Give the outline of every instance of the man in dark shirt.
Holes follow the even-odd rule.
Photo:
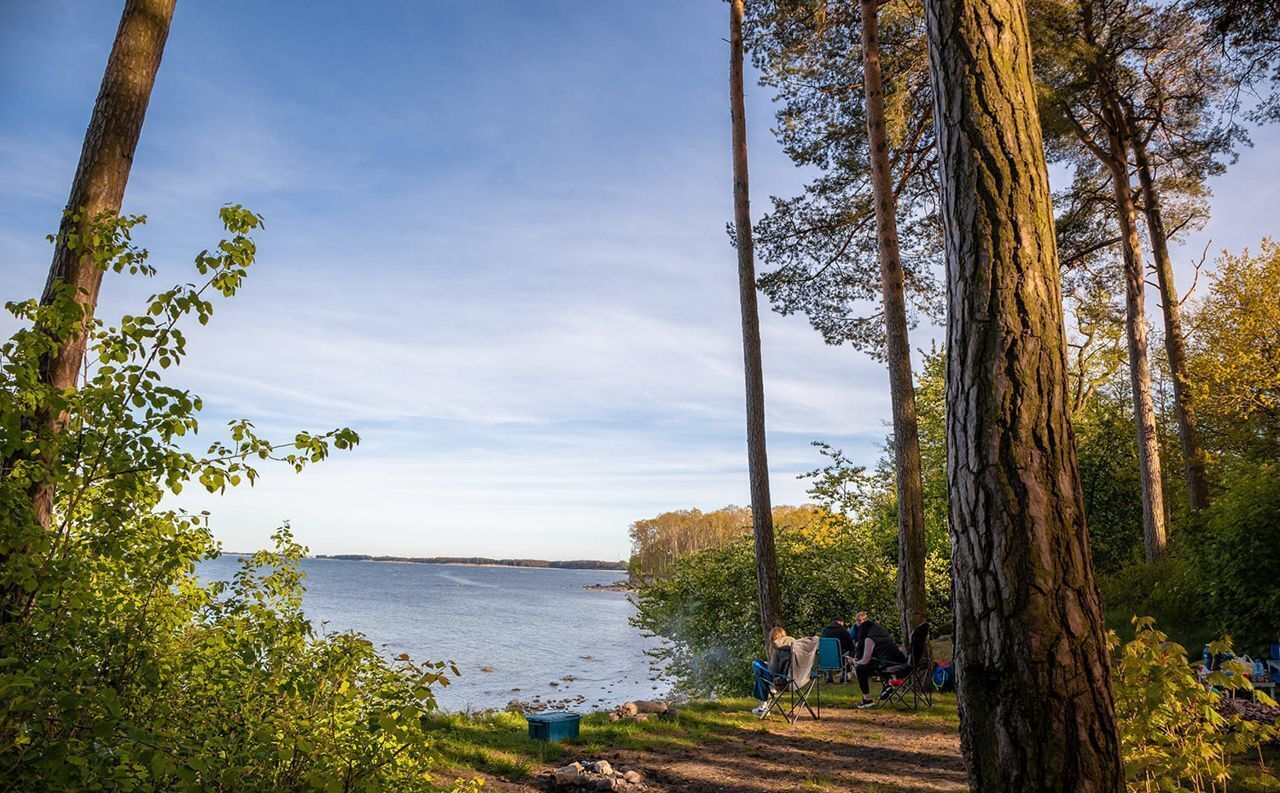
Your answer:
[[[860,612],[857,616],[857,626],[854,631],[857,638],[854,668],[862,695],[862,700],[857,707],[866,708],[875,704],[869,695],[869,682],[871,677],[887,666],[904,663],[906,658],[890,634],[883,627],[871,620],[866,612]]]

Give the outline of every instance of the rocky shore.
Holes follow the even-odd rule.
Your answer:
[[[628,581],[620,581],[610,584],[594,584],[584,585],[582,588],[586,590],[619,592],[628,593],[634,593],[637,591]]]

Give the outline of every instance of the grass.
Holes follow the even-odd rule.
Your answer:
[[[788,726],[776,718],[763,723],[749,710],[759,702],[749,698],[733,698],[694,702],[679,707],[675,719],[652,717],[646,722],[609,721],[606,713],[584,714],[578,739],[549,744],[529,739],[523,715],[504,712],[487,712],[479,714],[437,714],[428,718],[444,762],[452,771],[485,773],[513,781],[526,780],[544,766],[624,750],[659,754],[678,754],[751,736],[772,733],[786,734]],[[860,697],[855,686],[824,686],[822,692],[823,713],[832,708],[852,713],[858,724],[872,729],[844,731],[838,736],[849,741],[873,741],[883,739],[885,733],[875,730],[876,712],[851,710]],[[907,725],[912,730],[956,730],[958,723],[954,697],[939,695],[932,710],[917,712]],[[815,771],[802,783],[805,789],[818,790],[831,789],[833,780]],[[761,753],[748,742],[745,746],[734,745],[734,753],[750,755]]]
[[[437,714],[428,718],[445,768],[458,775],[482,774],[517,783],[531,780],[541,769],[583,759],[613,758],[620,753],[634,752],[647,755],[654,767],[730,756],[745,764],[770,761],[780,748],[812,753],[814,741],[845,745],[844,751],[858,752],[857,747],[898,746],[912,735],[955,734],[959,725],[954,695],[936,695],[933,707],[913,712],[894,705],[884,711],[861,711],[853,708],[860,696],[854,686],[824,686],[822,692],[823,720],[814,723],[807,715],[794,727],[774,718],[762,723],[749,710],[757,704],[755,699],[737,698],[689,703],[680,707],[674,719],[651,718],[646,722],[609,721],[606,713],[584,714],[578,739],[551,744],[528,739],[525,717],[516,713]],[[1273,775],[1280,764],[1280,748],[1268,747],[1262,752],[1263,767],[1256,753],[1241,756],[1233,763],[1230,790],[1242,793],[1280,793],[1280,779]],[[799,767],[788,783],[793,790],[828,791],[847,789],[847,780],[831,776],[831,771],[815,758]],[[858,790],[900,789],[870,781]]]

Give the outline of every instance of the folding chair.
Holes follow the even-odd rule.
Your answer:
[[[840,683],[847,682],[847,667],[840,650],[840,644],[837,638],[828,637],[819,639],[817,664],[814,673],[828,674],[828,682],[830,682],[832,673],[840,673]]]
[[[790,724],[794,724],[804,709],[815,719],[821,718],[808,703],[809,694],[819,685],[819,676],[812,673],[804,684],[798,684],[796,680],[789,675],[771,672],[766,664],[758,660],[752,663],[757,679],[762,680],[766,687],[764,703],[759,718],[762,721],[775,712]],[[820,693],[818,699],[820,703]]]
[[[910,649],[906,663],[885,667],[881,672],[884,689],[876,708],[895,700],[905,703],[908,695],[912,696],[912,708],[916,710],[923,699],[927,707],[932,707],[932,690],[933,678],[928,656],[928,645],[929,625],[925,623],[916,627],[912,632],[910,639]]]

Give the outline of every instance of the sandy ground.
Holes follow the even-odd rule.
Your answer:
[[[805,717],[792,726],[779,720],[741,725],[715,725],[694,744],[638,751],[602,749],[581,760],[607,760],[615,766],[632,766],[644,775],[647,790],[662,791],[768,793],[785,790],[898,791],[962,791],[967,789],[954,721],[899,711],[861,711],[844,708],[824,708],[820,722]],[[532,778],[518,784],[490,776],[485,789],[508,791],[550,790],[547,774],[554,766],[546,764]]]

